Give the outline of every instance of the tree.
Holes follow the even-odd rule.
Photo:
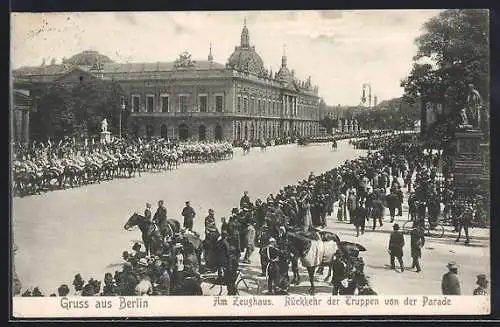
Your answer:
[[[330,133],[335,125],[336,121],[335,121],[329,117],[325,117],[321,120],[320,120],[319,124],[325,128],[328,134],[329,133]]]
[[[122,99],[125,95],[121,85],[113,81],[91,80],[77,85],[73,90],[72,95],[75,100],[75,119],[85,123],[88,135],[98,135],[100,131],[101,122],[105,117],[108,122],[108,129],[111,133],[118,134],[119,119],[122,102]],[[122,118],[122,122],[126,121],[127,117],[126,112]],[[126,125],[123,122],[122,126]]]
[[[77,121],[74,115],[74,108],[75,102],[72,96],[71,87],[63,84],[55,83],[49,87],[38,103],[37,112],[33,115],[32,128],[34,138],[40,141],[44,141],[49,138],[56,139],[66,136],[74,136],[80,134],[84,125]]]
[[[411,103],[420,98],[424,100],[440,103],[444,105],[448,120],[454,120],[454,124],[448,124],[443,121],[438,123],[445,127],[453,129],[456,123],[460,109],[464,107],[467,94],[467,85],[472,82],[485,99],[489,99],[489,19],[487,10],[477,9],[453,9],[444,11],[424,24],[425,32],[415,40],[419,50],[414,58],[415,63],[410,74],[401,84],[405,91],[404,99]],[[435,62],[435,67],[428,63],[417,63],[424,58],[430,59]]]

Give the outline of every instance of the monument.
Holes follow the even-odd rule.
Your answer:
[[[348,132],[348,124],[347,120],[348,119],[344,120],[343,132],[346,133]]]
[[[337,131],[338,133],[342,132],[342,120],[339,118],[338,117],[337,124]]]
[[[483,121],[487,119],[487,115],[483,114],[483,104],[482,99],[479,93],[472,84],[469,84],[469,94],[467,98],[466,105],[460,112],[460,119],[455,133],[456,149],[454,168],[455,190],[457,194],[462,195],[466,197],[474,193],[474,189],[484,188],[489,189],[489,154],[489,146],[487,142],[483,142],[485,133],[480,129],[487,124]]]
[[[108,126],[106,118],[104,118],[101,123],[101,127],[100,140],[102,144],[106,144],[111,142],[111,138],[110,134],[112,134],[107,130],[107,126]]]

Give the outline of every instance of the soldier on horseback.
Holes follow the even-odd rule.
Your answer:
[[[168,227],[167,218],[167,210],[165,206],[164,207],[164,202],[165,201],[162,200],[158,201],[158,207],[156,212],[155,213],[153,218],[153,222],[159,227],[160,232],[164,238],[166,236],[166,232]]]

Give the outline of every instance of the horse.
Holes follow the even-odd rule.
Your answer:
[[[266,151],[267,145],[265,141],[263,140],[262,139],[259,145],[262,152],[265,152]]]
[[[130,231],[132,227],[137,226],[140,230],[142,234],[142,239],[145,246],[147,252],[157,252],[162,249],[163,243],[163,237],[160,232],[157,226],[151,221],[147,219],[147,218],[136,213],[134,213],[127,221],[124,226],[124,230]],[[177,221],[172,219],[167,219],[167,226],[166,230],[168,233],[167,237],[172,237],[174,233],[178,233],[180,229],[180,225]]]
[[[249,154],[251,146],[250,142],[246,141],[245,142],[244,141],[242,145],[243,151],[243,155]]]
[[[332,150],[337,150],[338,146],[336,140],[333,140],[332,143]]]
[[[349,242],[341,242],[339,237],[335,234],[330,232],[318,231],[300,232],[288,231],[287,236],[292,254],[296,257],[300,258],[302,264],[307,270],[311,286],[308,292],[312,295],[315,295],[314,277],[314,273],[317,267],[327,265],[331,267],[336,250],[339,249],[344,252],[349,250],[352,247],[357,247],[361,251],[366,249],[360,245]]]

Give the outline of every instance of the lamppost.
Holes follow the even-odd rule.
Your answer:
[[[124,97],[122,97],[122,100],[121,109],[119,113],[119,135],[120,141],[122,138],[122,111],[126,110],[125,109],[125,104]]]

